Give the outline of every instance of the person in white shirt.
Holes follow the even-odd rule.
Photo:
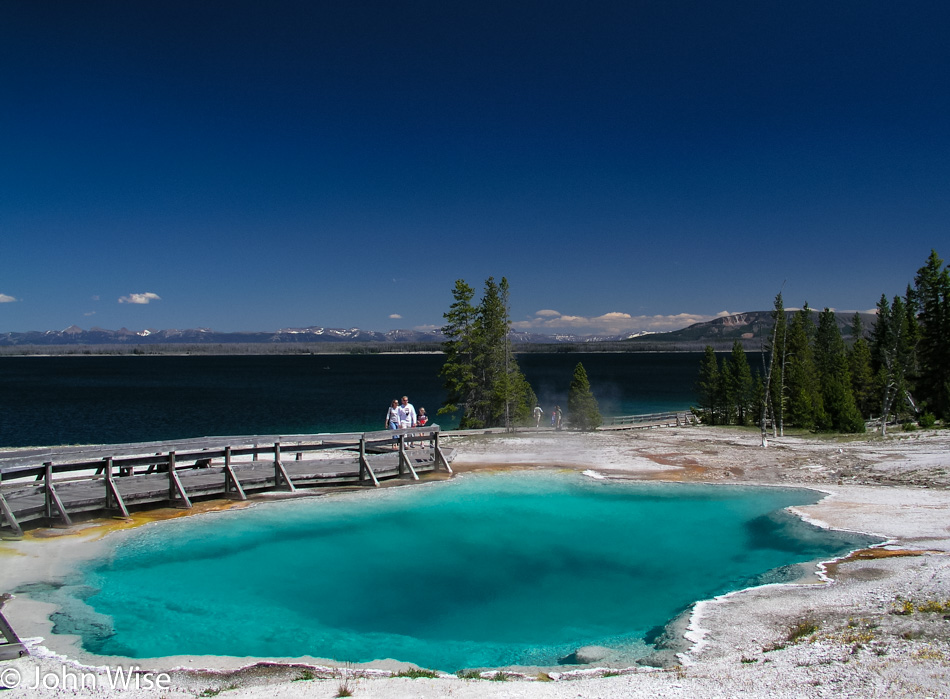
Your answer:
[[[416,427],[417,423],[417,416],[414,407],[409,401],[407,396],[403,396],[397,411],[399,419],[399,425],[400,429],[406,429]],[[410,435],[409,440],[410,447],[414,446],[412,439]]]
[[[403,396],[400,404],[397,410],[398,413],[400,429],[405,429],[415,427],[417,424],[417,419],[416,412],[413,406],[409,401],[408,396]]]

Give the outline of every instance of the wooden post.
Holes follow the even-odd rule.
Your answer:
[[[29,655],[28,651],[22,643],[1,613],[0,614],[0,637],[4,638],[6,642],[0,642],[0,660],[10,660]],[[19,680],[19,673],[14,676]]]
[[[52,519],[53,516],[52,511],[55,506],[66,526],[71,526],[72,522],[67,513],[63,504],[53,486],[52,479],[52,462],[44,462],[45,470],[45,499],[46,515],[48,519]]]
[[[441,449],[439,439],[440,434],[437,430],[433,435],[434,455],[434,465],[437,470],[441,461],[445,469],[450,474],[454,474]]]
[[[106,486],[106,510],[114,510],[118,509],[124,518],[129,518],[129,513],[119,492],[115,484],[113,477],[113,460],[111,456],[104,459],[105,482]]]
[[[399,448],[399,475],[401,476],[405,474],[407,470],[411,475],[414,480],[420,480],[412,465],[406,453],[406,447],[405,445],[406,437],[405,433],[400,435]]]
[[[0,492],[0,514],[2,514],[13,531],[15,536],[19,537],[23,537],[23,532],[6,500],[3,496],[2,492]]]
[[[239,500],[244,501],[248,499],[241,485],[234,472],[231,462],[231,446],[225,446],[225,462],[224,466],[225,478],[225,497],[231,497],[231,491],[233,490]]]
[[[282,479],[290,492],[296,492],[296,488],[282,464],[281,459],[280,444],[278,441],[274,446],[275,487],[280,487]]]
[[[379,488],[379,483],[374,473],[367,460],[365,450],[365,434],[363,434],[360,439],[359,448],[359,459],[360,463],[359,480],[361,482],[365,481],[367,474],[371,479],[374,486]]]
[[[180,499],[180,507],[188,508],[192,508],[192,504],[176,471],[176,455],[174,451],[169,451],[168,456],[169,497],[169,500],[173,502]]]

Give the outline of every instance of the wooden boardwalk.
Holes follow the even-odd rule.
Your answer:
[[[129,516],[129,508],[158,505],[190,508],[194,498],[218,497],[246,500],[249,493],[278,490],[292,492],[299,488],[347,485],[379,486],[381,480],[400,478],[418,479],[420,473],[442,470],[450,474],[455,449],[442,449],[439,440],[440,431],[438,425],[427,428],[367,433],[223,438],[52,450],[25,450],[0,454],[0,530],[21,536],[23,523],[38,521],[71,525],[73,515],[84,513]]]
[[[609,417],[605,420],[605,424],[597,429],[601,430],[619,430],[670,427],[683,427],[698,424],[698,419],[689,411],[657,413]]]

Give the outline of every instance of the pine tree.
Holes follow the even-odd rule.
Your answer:
[[[773,429],[773,436],[778,436],[783,433],[784,405],[785,400],[784,379],[787,327],[787,323],[781,291],[776,297],[772,314],[773,326],[764,348],[765,352],[768,357],[765,372],[765,380],[760,406],[760,424],[762,432],[762,445],[767,446],[766,422],[769,414],[771,414]]]
[[[818,385],[818,379],[812,352],[811,341],[814,326],[811,317],[811,311],[807,303],[794,316],[788,331],[786,374],[787,400],[785,417],[788,423],[808,429],[823,428],[828,424]]]
[[[720,424],[718,409],[720,402],[720,389],[721,383],[718,359],[712,346],[706,346],[700,366],[699,377],[696,386],[696,390],[699,397],[701,419],[703,423],[711,425]]]
[[[814,354],[823,405],[825,409],[827,420],[824,427],[847,433],[864,432],[864,424],[855,404],[845,347],[834,312],[826,307],[819,316],[819,323],[814,344]]]
[[[506,309],[502,297],[501,289],[493,277],[489,277],[484,286],[484,294],[478,309],[475,325],[476,349],[474,356],[475,373],[477,389],[471,412],[475,427],[481,427],[504,425],[506,392],[508,379],[505,369],[505,362],[507,355],[508,326]]]
[[[950,420],[950,267],[943,267],[943,261],[933,249],[926,263],[919,269],[915,278],[916,297],[919,306],[918,315],[920,326],[919,359],[920,367],[919,396],[931,413]]]
[[[453,294],[455,301],[446,315],[447,325],[442,329],[448,340],[442,345],[447,357],[442,369],[447,395],[446,404],[439,410],[440,414],[462,412],[459,426],[463,429],[526,424],[537,398],[520,370],[511,348],[509,333],[510,321],[508,307],[509,285],[504,277],[499,285],[491,276],[485,283],[484,294],[477,308],[470,305],[475,291],[461,280],[457,281]]]
[[[453,293],[454,302],[444,316],[447,324],[441,328],[446,340],[443,344],[443,351],[446,357],[441,372],[447,393],[446,402],[439,410],[438,414],[453,414],[462,411],[460,427],[464,428],[471,426],[466,419],[469,407],[475,398],[476,386],[474,371],[474,355],[475,347],[474,328],[476,316],[476,308],[471,304],[475,290],[460,279],[455,282]]]
[[[856,312],[853,317],[851,334],[853,341],[848,351],[848,361],[855,403],[862,417],[869,418],[872,412],[873,380],[873,373],[871,367],[871,354],[868,342],[864,335],[864,329],[860,314]]]
[[[593,430],[602,424],[602,418],[595,398],[591,390],[587,374],[580,361],[575,368],[568,395],[568,418],[571,424],[579,429],[587,431]]]
[[[743,347],[739,340],[734,340],[732,352],[726,363],[724,374],[726,394],[726,399],[728,406],[728,422],[740,425],[748,424],[753,413],[754,399],[754,384],[749,364]]]
[[[892,303],[888,304],[885,296],[878,304],[878,317],[875,325],[874,342],[872,349],[872,359],[876,358],[879,364],[877,375],[877,380],[881,403],[881,434],[886,434],[887,421],[893,413],[899,416],[906,405],[916,410],[908,378],[914,364],[915,348],[912,344],[913,335],[908,321],[907,304],[900,296],[895,296]]]

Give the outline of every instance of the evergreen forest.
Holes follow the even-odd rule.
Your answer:
[[[950,270],[934,250],[901,296],[879,298],[874,327],[864,328],[859,314],[854,314],[850,345],[844,342],[833,312],[827,307],[816,316],[807,303],[798,311],[786,312],[781,292],[775,298],[772,329],[761,356],[761,368],[754,371],[740,342],[736,341],[730,354],[720,360],[708,345],[700,366],[697,388],[700,406],[694,410],[706,424],[735,425],[761,424],[764,436],[768,426],[779,436],[786,426],[811,430],[850,433],[865,432],[867,421],[877,420],[885,434],[888,422],[931,427],[937,419],[950,420]]]

